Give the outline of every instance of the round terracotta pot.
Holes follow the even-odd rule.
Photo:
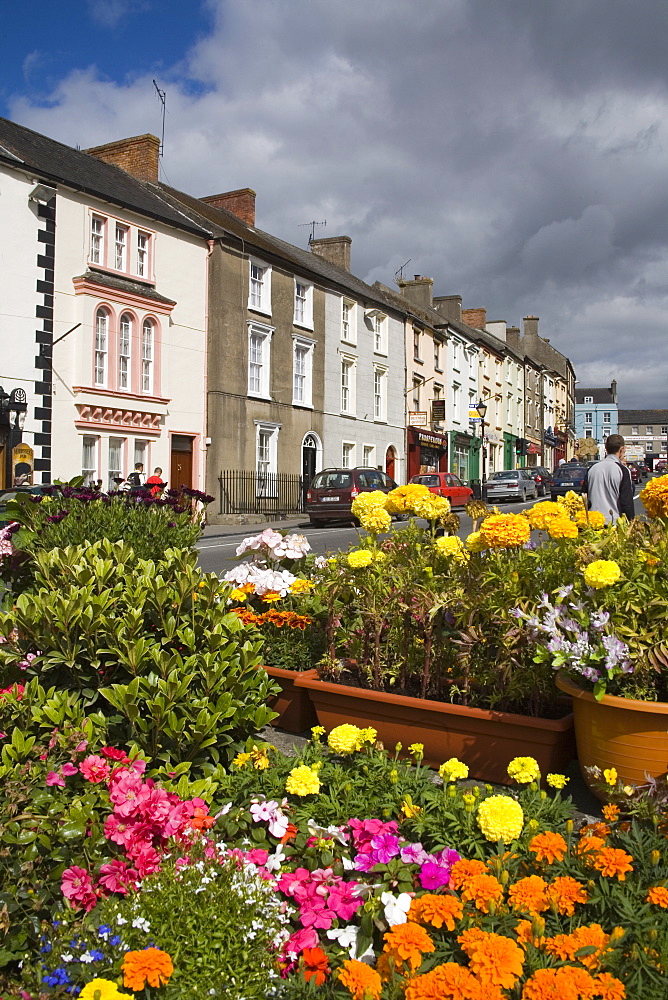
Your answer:
[[[572,698],[576,741],[580,765],[585,782],[599,798],[603,798],[593,787],[592,780],[585,768],[597,765],[601,770],[614,767],[620,779],[626,783],[638,785],[646,783],[647,776],[656,777],[668,771],[668,702],[648,702],[605,695],[599,703],[592,693],[581,688],[561,671],[556,678],[557,687]]]

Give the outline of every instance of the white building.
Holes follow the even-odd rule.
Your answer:
[[[126,476],[138,460],[148,470],[160,465],[165,482],[204,488],[206,347],[207,237],[149,188],[146,181],[157,180],[158,140],[148,135],[98,148],[93,155],[62,145],[5,120],[0,120],[0,145],[19,158],[28,172],[37,171],[55,190],[55,267],[51,273],[54,297],[43,308],[52,310],[53,357],[48,343],[42,380],[34,385],[44,391],[43,405],[35,407],[35,415],[44,416],[52,405],[49,445],[44,432],[32,435],[42,450],[41,479],[68,479],[83,473],[90,482],[101,479],[104,490],[114,485],[113,479]],[[19,362],[18,376],[34,378],[35,360],[24,357]],[[12,235],[12,242],[24,240],[25,226]],[[1,330],[3,358],[9,333]],[[17,207],[26,192],[16,192]],[[52,392],[46,392],[52,377]]]

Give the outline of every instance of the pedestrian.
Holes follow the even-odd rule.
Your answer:
[[[127,480],[132,490],[140,490],[144,484],[143,482],[144,474],[144,468],[143,463],[137,462],[135,465],[134,471],[129,474]]]
[[[162,479],[162,468],[156,467],[154,470],[153,475],[147,478],[146,485],[150,489],[153,496],[157,498],[161,496],[163,490],[166,484]]]
[[[565,464],[566,464],[566,462],[565,458],[561,458],[558,463],[559,468],[560,467]]]
[[[629,520],[634,518],[633,487],[630,472],[623,462],[625,451],[625,443],[622,435],[614,434],[607,438],[605,443],[606,457],[601,461],[597,462],[587,470],[582,492],[586,495],[586,509],[597,511],[604,515],[608,523],[614,523],[624,514]]]

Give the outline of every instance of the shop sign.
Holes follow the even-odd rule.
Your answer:
[[[14,486],[23,485],[33,485],[34,454],[33,449],[27,444],[21,443],[12,448],[12,478]]]
[[[428,415],[426,411],[409,411],[409,425],[417,427],[426,427],[428,424]]]
[[[469,422],[480,422],[482,419],[480,415],[476,409],[469,409]]]
[[[541,446],[536,444],[532,442],[529,442],[527,452],[527,454],[539,455],[543,453],[542,452]]]
[[[418,442],[422,445],[443,450],[446,446],[446,440],[444,436],[428,432],[418,432]]]
[[[434,399],[431,404],[432,414],[432,422],[441,421],[445,421],[445,399]]]

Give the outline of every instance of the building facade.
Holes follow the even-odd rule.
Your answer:
[[[668,409],[657,409],[655,410],[618,410],[618,433],[624,437],[626,444],[626,459],[631,460],[644,459],[651,469],[658,459],[666,459],[668,455]]]
[[[575,438],[593,438],[599,445],[599,457],[604,457],[604,451],[605,441],[609,435],[618,433],[618,417],[617,384],[613,379],[610,388],[576,388],[575,399]]]

